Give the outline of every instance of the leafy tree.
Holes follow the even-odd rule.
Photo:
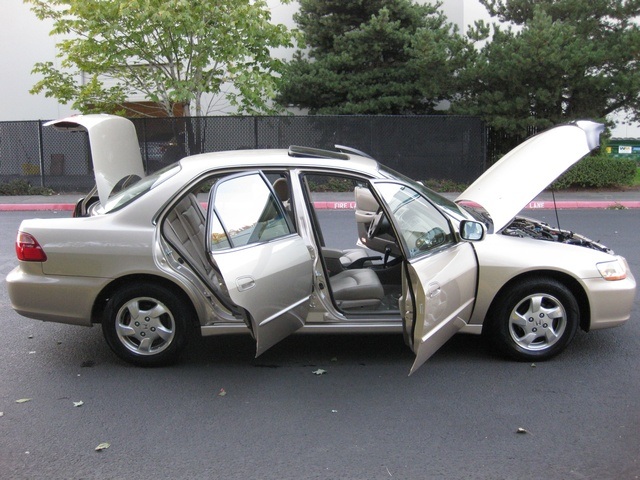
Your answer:
[[[454,106],[453,112],[482,115],[492,127],[505,134],[523,136],[533,131],[578,118],[604,119],[608,114],[624,109],[631,110],[637,120],[640,110],[640,28],[634,19],[639,13],[640,1],[606,0],[480,0],[501,22],[511,22],[512,27],[495,27],[492,40],[483,47],[475,59],[463,73],[461,79],[465,86],[460,99]],[[487,39],[486,25],[479,24],[477,29],[471,33],[474,39]]]
[[[285,70],[278,100],[282,104],[308,108],[312,114],[385,114],[431,113],[442,100],[450,97],[455,88],[455,72],[461,63],[459,57],[469,50],[469,46],[439,11],[439,5],[417,5],[408,0],[300,0],[300,12],[294,17],[308,48],[307,52],[298,51]]]
[[[160,104],[169,116],[173,116],[175,104],[181,105],[186,116],[192,111],[198,116],[204,114],[203,95],[222,96],[241,113],[251,114],[272,111],[268,100],[274,95],[282,62],[271,57],[269,48],[291,46],[292,34],[284,26],[270,24],[270,12],[264,0],[25,0],[39,18],[53,20],[54,28],[51,33],[62,36],[59,44],[60,69],[51,62],[36,63],[33,71],[43,76],[32,89],[32,93],[42,92],[83,112],[114,110],[133,95],[143,95],[148,100]]]

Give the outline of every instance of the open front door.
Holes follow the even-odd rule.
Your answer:
[[[265,177],[259,172],[248,172],[227,177],[216,182],[210,191],[207,224],[207,247],[210,259],[222,276],[232,301],[247,312],[245,320],[252,331],[257,344],[256,357],[304,325],[312,289],[312,262],[310,253],[302,238],[296,234],[284,210]]]
[[[406,341],[416,355],[410,374],[418,368],[450,338],[467,324],[472,312],[476,295],[478,264],[473,247],[470,243],[458,241],[447,218],[415,190],[403,183],[385,182],[374,182],[374,188],[383,200],[385,212],[395,229],[398,242],[405,258],[400,304]]]
[[[475,254],[471,245],[467,243],[461,243],[454,247],[428,258],[426,257],[416,262],[407,264],[403,277],[403,325],[405,329],[405,338],[416,356],[409,374],[416,370],[438,350],[445,342],[466,325],[471,315],[475,299],[477,270]]]

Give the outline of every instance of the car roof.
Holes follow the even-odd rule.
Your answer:
[[[201,171],[218,168],[235,167],[245,168],[250,167],[262,168],[275,167],[299,167],[338,168],[342,170],[349,170],[376,176],[379,168],[378,161],[355,154],[333,151],[293,146],[288,149],[271,149],[241,150],[214,152],[199,154],[183,158],[180,162],[184,169],[192,171]]]

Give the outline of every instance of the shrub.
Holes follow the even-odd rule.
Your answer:
[[[553,187],[559,189],[572,187],[593,188],[598,188],[613,187],[627,185],[632,185],[637,169],[636,163],[632,160],[615,158],[601,154],[587,157],[582,160],[575,165],[553,183]]]
[[[15,180],[5,183],[0,183],[0,195],[53,195],[55,192],[49,188],[43,187],[33,187],[31,184],[24,180]]]
[[[422,182],[425,186],[437,192],[443,193],[448,192],[461,192],[465,190],[469,185],[464,183],[459,183],[451,180],[435,179],[427,179]]]
[[[322,179],[322,181],[318,181],[318,179],[312,180],[309,181],[309,185],[312,191],[317,192],[352,192],[355,185],[352,180],[345,179],[334,177],[329,177],[326,179]]]

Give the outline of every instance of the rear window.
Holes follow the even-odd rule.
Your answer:
[[[135,183],[113,195],[109,198],[105,204],[97,209],[96,213],[101,214],[108,213],[119,209],[131,203],[176,174],[181,169],[180,165],[176,163],[157,171],[152,174],[141,179]]]

